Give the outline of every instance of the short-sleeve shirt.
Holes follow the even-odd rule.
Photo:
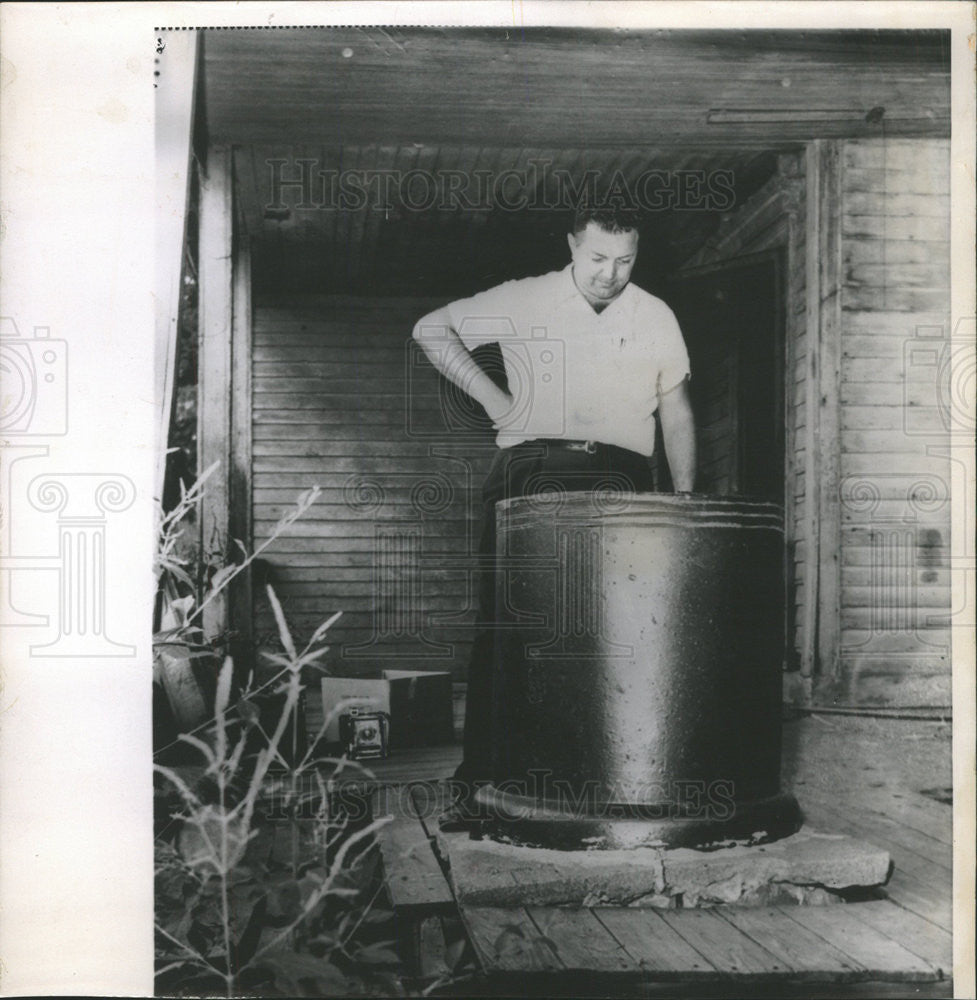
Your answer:
[[[655,444],[655,416],[660,394],[673,389],[690,374],[689,358],[679,325],[671,309],[661,300],[631,283],[598,314],[574,284],[571,264],[564,269],[537,276],[507,282],[444,307],[452,325],[468,350],[492,341],[499,344],[514,405],[497,423],[497,445],[503,449],[530,440],[548,438],[591,440],[626,448],[650,457]]]

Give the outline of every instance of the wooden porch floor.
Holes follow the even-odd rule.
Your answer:
[[[876,900],[823,907],[808,906],[662,911],[648,909],[540,907],[498,908],[457,906],[434,845],[437,827],[439,781],[450,775],[461,755],[457,746],[403,752],[374,766],[377,810],[395,817],[383,831],[381,848],[405,957],[418,980],[443,995],[764,996],[823,996],[952,997],[951,896],[952,843],[951,806],[922,792],[949,783],[949,728],[935,723],[807,717],[785,725],[785,776],[798,797],[810,827],[849,834],[888,850],[894,862],[893,875]],[[466,952],[475,965],[457,980],[460,956]]]

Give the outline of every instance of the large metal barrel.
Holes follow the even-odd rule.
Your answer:
[[[518,497],[497,504],[497,628],[493,715],[496,777],[476,797],[490,815],[489,834],[525,844],[566,849],[627,847],[643,845],[702,846],[730,839],[770,840],[795,832],[801,821],[797,800],[780,790],[781,716],[785,600],[782,513],[773,503],[692,495],[578,493]]]

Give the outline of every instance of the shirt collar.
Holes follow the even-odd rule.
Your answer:
[[[573,278],[571,260],[560,273],[560,290],[558,302],[562,303],[568,301],[578,296],[583,297],[576,285]]]
[[[559,293],[558,302],[563,303],[578,298],[586,306],[589,311],[593,312],[593,308],[586,298],[576,285],[572,272],[572,261],[559,273],[561,288]],[[630,296],[631,282],[629,282],[618,296],[600,313],[594,313],[595,316],[602,316],[610,309],[615,307],[622,300]]]

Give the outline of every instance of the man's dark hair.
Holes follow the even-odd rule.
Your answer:
[[[574,216],[571,231],[576,237],[584,232],[588,224],[592,222],[607,233],[619,233],[639,230],[640,220],[638,212],[632,209],[605,204],[596,204],[583,202],[577,206]]]

